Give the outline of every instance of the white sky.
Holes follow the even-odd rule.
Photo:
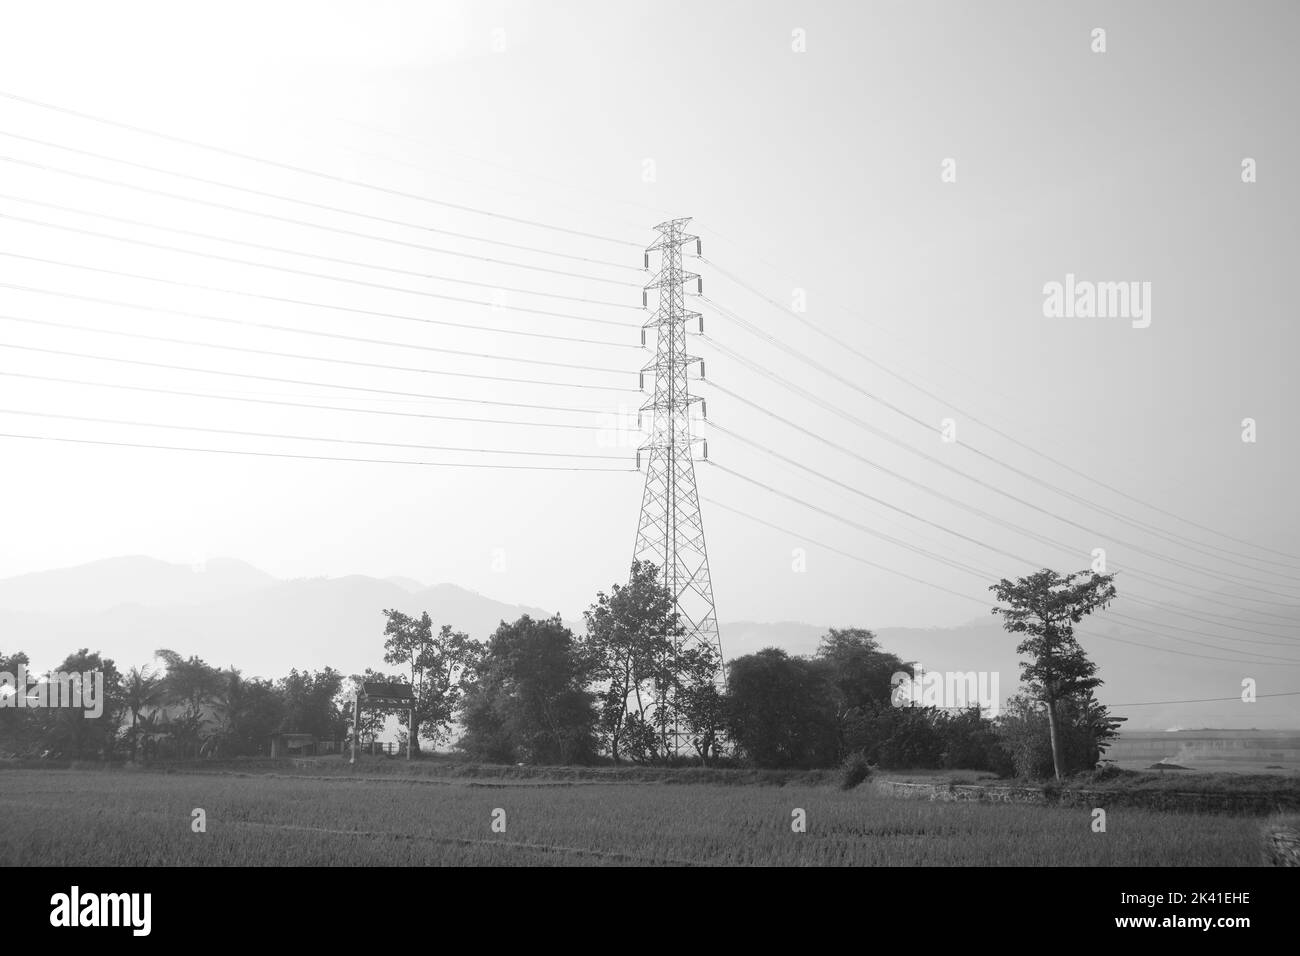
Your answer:
[[[971,411],[1045,452],[1156,506],[1266,547],[1296,551],[1296,209],[1295,11],[1282,6],[914,4],[318,3],[2,3],[0,90],[385,187],[623,240],[590,240],[313,178],[0,99],[0,131],[378,216],[638,267],[660,219],[695,216],[707,257],[784,304],[806,289],[809,320],[957,404],[934,403],[702,266],[709,297],[928,423],[927,432],[710,313],[709,337],[918,449],[1089,529],[1059,523],[876,438],[697,343],[713,381],[939,491],[1061,543],[1055,549],[991,524],[791,431],[701,383],[714,421],[933,522],[1031,561],[1021,564],[874,505],[707,428],[711,458],[856,522],[1001,574],[1085,566],[1099,546],[1115,568],[1145,567],[1197,589],[1209,579],[1115,541],[1249,576],[1241,567],[1173,545],[1026,482],[966,445],[1135,518],[1215,546],[1225,543],[1055,468],[967,420]],[[298,461],[58,444],[0,438],[0,576],[137,552],[180,562],[235,555],[280,576],[400,574],[575,614],[627,570],[642,488],[637,473],[553,473]],[[19,222],[19,217],[328,275],[486,301],[492,290],[246,247],[252,242],[417,272],[639,306],[639,272],[511,250],[248,195],[0,135],[0,156],[381,236],[617,280],[624,286],[499,266],[237,214],[0,160],[0,251],[255,293],[451,322],[637,344],[642,312],[508,292],[506,303],[624,323],[624,328],[488,308],[225,262]],[[0,343],[397,391],[616,411],[637,406],[638,349],[557,342],[278,303],[0,257],[0,282],[277,325],[497,355],[479,359],[257,329],[0,288],[0,313],[47,324],[0,319]],[[720,618],[937,626],[980,616],[976,605],[812,546],[810,538],[982,600],[986,583],[700,465],[702,494],[799,533],[781,534],[714,507],[705,516]],[[530,459],[195,433],[15,415],[12,410],[373,441],[625,456],[587,466],[631,467],[633,439],[611,433],[307,410],[20,379],[0,374],[0,431],[130,442],[448,461]],[[610,417],[357,394],[0,348],[0,371],[369,409],[555,422],[610,422]],[[1042,317],[1042,285],[1065,278],[1152,282],[1152,324]],[[448,372],[566,381],[605,389],[526,385],[268,357],[51,327],[49,322]],[[31,204],[31,200],[227,237],[222,243]],[[625,370],[578,371],[507,361],[506,356]],[[1258,159],[1259,183],[1239,182],[1244,156]],[[1089,30],[1107,28],[1108,52],[1089,52]],[[958,443],[939,441],[942,418],[958,421]],[[957,159],[957,183],[939,182],[943,158]],[[792,573],[792,549],[808,549],[808,572]],[[1239,440],[1246,416],[1258,421],[1257,443]],[[807,30],[807,53],[791,51],[793,29]]]

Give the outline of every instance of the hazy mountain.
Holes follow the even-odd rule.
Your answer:
[[[397,576],[392,576],[382,579],[386,582],[394,584],[403,589],[413,593],[423,590],[426,586],[418,581],[409,577]]]
[[[500,622],[525,614],[548,616],[556,611],[506,603],[447,583],[426,587],[409,578],[347,577],[281,580],[233,559],[213,560],[199,569],[138,557],[127,557],[0,580],[0,652],[26,651],[38,667],[54,666],[79,646],[101,651],[123,667],[150,662],[159,647],[197,655],[219,666],[237,666],[248,675],[279,676],[290,670],[331,666],[348,673],[382,665],[384,608],[416,613],[428,610],[437,624],[450,624],[478,639],[486,638]],[[1289,728],[1300,726],[1300,697],[1267,697],[1298,689],[1290,670],[1257,655],[1287,656],[1285,647],[1239,643],[1242,633],[1220,632],[1212,625],[1127,606],[1123,611],[1143,627],[1168,629],[1171,624],[1207,633],[1190,645],[1129,627],[1102,612],[1079,626],[1080,639],[1098,664],[1105,683],[1101,699],[1119,707],[1116,712],[1131,717],[1129,727],[1162,730],[1170,727]],[[991,616],[951,628],[874,628],[884,648],[931,671],[997,672],[1000,697],[1015,693],[1019,672],[1014,639]],[[744,621],[721,624],[724,650],[729,659],[774,645],[794,654],[812,654],[827,627],[796,622],[767,623]],[[1238,700],[1244,678],[1254,679],[1260,699],[1251,705]],[[1278,623],[1276,640],[1300,630]],[[582,628],[579,616],[565,616],[571,627]]]
[[[124,604],[159,606],[191,604],[207,600],[219,600],[245,594],[276,583],[276,579],[244,562],[227,558],[215,559],[198,566],[173,564],[146,557],[133,556],[106,559],[70,568],[33,573],[0,580],[0,609],[70,613],[106,610]]]
[[[504,619],[512,620],[525,613],[544,616],[553,612],[501,602],[449,584],[424,588],[419,583],[356,576],[281,581],[237,561],[209,561],[206,570],[129,557],[0,581],[0,651],[25,650],[37,666],[53,666],[79,646],[100,650],[122,668],[151,661],[157,648],[167,647],[186,655],[197,654],[213,664],[238,667],[249,675],[278,676],[290,670],[331,666],[350,673],[369,667],[382,667],[384,609],[394,608],[415,614],[427,609],[438,624],[450,624],[482,640]]]

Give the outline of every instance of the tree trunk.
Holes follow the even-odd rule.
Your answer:
[[[1063,772],[1059,725],[1058,724],[1055,699],[1048,699],[1047,704],[1047,710],[1049,725],[1050,740],[1055,778],[1059,781],[1063,776]]]
[[[353,700],[353,713],[352,742],[350,764],[355,764],[360,743],[361,723],[361,704],[359,696]]]

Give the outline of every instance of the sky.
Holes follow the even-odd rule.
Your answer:
[[[1125,595],[1155,603],[1226,591],[1252,611],[1293,603],[1300,590],[1298,535],[1294,263],[1297,255],[1296,8],[1285,4],[832,3],[233,3],[207,4],[3,3],[0,109],[0,577],[132,553],[192,564],[233,555],[279,576],[402,575],[575,615],[628,569],[641,499],[633,415],[640,404],[642,255],[660,221],[687,216],[702,245],[704,331],[689,344],[705,361],[707,461],[696,464],[719,619],[937,627],[987,615],[988,584],[1040,568],[1085,569],[1101,548]],[[1045,286],[1068,279],[1149,288],[1146,318],[1045,315]],[[49,441],[54,438],[264,452],[262,457]],[[440,462],[440,467],[272,457],[284,454]],[[166,138],[23,102],[29,100],[165,134]]]

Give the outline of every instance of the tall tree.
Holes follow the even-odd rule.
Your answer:
[[[1029,658],[1020,661],[1021,678],[1032,695],[1046,706],[1054,774],[1059,781],[1064,775],[1064,757],[1061,741],[1059,701],[1089,694],[1103,683],[1096,675],[1096,667],[1074,637],[1074,626],[1093,611],[1107,607],[1117,594],[1112,575],[1084,571],[1062,575],[1048,568],[1012,582],[1005,578],[990,588],[1004,606],[993,607],[992,613],[1001,616],[1007,632],[1026,635],[1017,647],[1017,652]]]
[[[615,584],[609,593],[599,592],[595,603],[584,613],[588,634],[584,643],[598,697],[600,738],[616,764],[625,756],[635,761],[664,760],[674,754],[676,733],[687,733],[701,759],[706,763],[715,753],[721,729],[721,700],[715,685],[721,663],[712,649],[685,639],[686,630],[681,623],[673,596],[661,581],[657,567],[649,561],[634,561],[627,584]]]
[[[600,737],[616,764],[626,755],[637,761],[652,758],[662,753],[661,727],[667,724],[667,712],[656,715],[656,710],[666,710],[668,697],[672,689],[671,661],[676,641],[683,633],[672,596],[659,580],[658,570],[652,562],[634,561],[627,584],[614,584],[609,593],[598,592],[596,601],[584,613],[587,629],[585,645],[597,689]]]
[[[419,740],[422,735],[436,744],[447,736],[462,693],[462,676],[473,655],[472,642],[466,634],[444,624],[435,635],[430,615],[426,611],[417,619],[395,610],[383,611],[386,618],[385,663],[405,668],[416,696],[415,725],[407,728],[415,751],[419,750]],[[400,714],[399,719],[404,725],[410,723],[409,714]]]

